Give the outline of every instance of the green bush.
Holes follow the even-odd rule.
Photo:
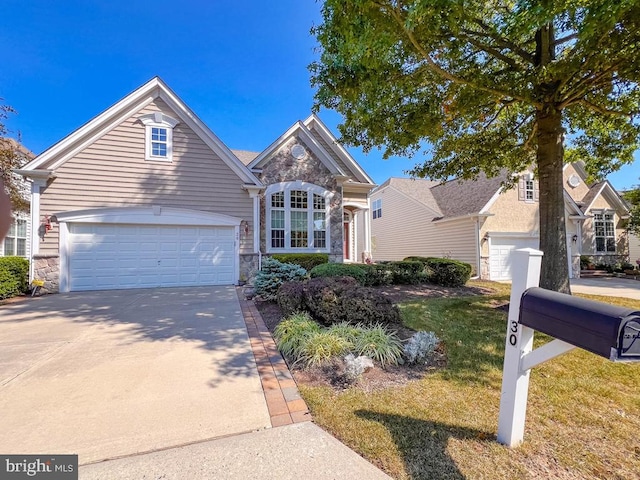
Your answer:
[[[334,333],[326,329],[306,336],[301,346],[300,352],[297,361],[303,363],[305,366],[310,367],[321,365],[334,358],[348,354],[353,348],[353,344],[346,339]]]
[[[390,271],[392,275],[392,284],[413,284],[422,283],[428,281],[427,267],[424,262],[403,260],[403,261],[386,262],[386,266]]]
[[[12,297],[28,291],[29,287],[29,263],[27,259],[15,256],[9,256],[7,257],[0,257],[0,299]]]
[[[357,281],[352,277],[318,277],[309,279],[304,286],[304,303],[306,308],[314,318],[325,325],[329,325],[342,321],[343,311],[343,307],[341,303],[345,291],[352,290],[358,286]]]
[[[455,287],[464,286],[471,276],[472,268],[470,264],[463,262],[451,259],[432,257],[425,257],[413,256],[403,259],[406,261],[414,261],[423,262],[427,268],[428,281],[434,284],[447,287]]]
[[[304,298],[303,283],[299,281],[295,281],[291,282],[286,282],[281,285],[277,292],[277,302],[281,309],[283,314],[285,317],[304,310]]]
[[[583,270],[587,269],[590,264],[592,263],[590,257],[586,255],[581,255],[580,258],[580,266],[581,270]]]
[[[340,263],[329,263],[315,266],[309,273],[312,278],[323,277],[343,277],[347,276],[352,277],[357,280],[360,285],[364,284],[366,275],[364,270],[361,265]]]
[[[288,253],[286,254],[274,254],[270,257],[274,258],[282,263],[289,263],[298,265],[309,271],[318,265],[325,264],[329,262],[328,254],[316,253],[303,254],[293,253]]]
[[[386,262],[379,262],[381,263],[367,264],[363,264],[357,265],[365,272],[365,276],[363,284],[365,286],[380,286],[393,284],[394,278],[393,271]]]
[[[388,298],[369,288],[359,286],[353,277],[319,277],[308,280],[304,287],[304,300],[306,308],[316,320],[327,326],[342,322],[367,325],[380,323],[384,324],[400,322],[399,310]]]
[[[276,300],[277,291],[284,282],[302,280],[307,276],[307,271],[303,268],[297,265],[292,264],[282,263],[270,257],[263,258],[261,269],[256,276],[254,283],[256,294],[267,300]]]

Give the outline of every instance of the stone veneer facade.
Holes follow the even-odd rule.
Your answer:
[[[35,254],[33,256],[34,270],[34,279],[39,280],[44,280],[45,284],[40,291],[43,293],[57,293],[59,290],[59,283],[60,261],[58,255],[51,255]]]
[[[291,147],[297,143],[304,145],[302,141],[294,137],[277,152],[271,158],[263,167],[258,179],[266,186],[282,182],[301,181],[311,183],[334,193],[329,205],[329,229],[330,243],[329,262],[343,262],[343,225],[342,188],[338,187],[336,179],[318,158],[308,149],[306,158],[297,161],[291,154]],[[260,247],[262,252],[267,252],[266,202],[264,192],[260,197]]]

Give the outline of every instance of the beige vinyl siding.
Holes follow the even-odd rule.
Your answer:
[[[629,260],[637,269],[638,267],[637,260],[640,260],[640,237],[633,234],[629,234]]]
[[[433,222],[434,213],[423,205],[390,186],[372,194],[370,202],[382,198],[382,217],[371,221],[373,241],[372,247],[374,260],[401,260],[408,256],[432,256],[439,257],[448,256],[471,264],[476,269],[475,222],[471,219],[441,223]]]
[[[159,99],[125,121],[56,169],[56,177],[43,192],[41,198],[41,215],[94,208],[155,205],[189,209],[226,214],[247,220],[253,232],[253,204],[247,192],[242,189],[243,182],[185,123],[179,123],[173,130],[173,162],[145,161],[145,127],[137,118],[142,115],[159,111],[175,118],[179,117],[164,103]],[[41,253],[58,253],[58,228],[55,224],[40,247]],[[254,251],[250,236],[241,240],[241,254]]]

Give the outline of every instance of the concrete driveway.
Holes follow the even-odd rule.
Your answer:
[[[571,279],[570,283],[572,292],[582,293],[595,295],[612,296],[622,297],[640,300],[640,281],[614,277],[605,277],[601,278],[591,278]]]
[[[80,464],[156,450],[269,427],[270,418],[234,287],[204,287],[93,292],[52,295],[0,306],[0,453],[77,453]]]

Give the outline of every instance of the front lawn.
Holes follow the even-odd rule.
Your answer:
[[[369,392],[354,388],[339,392],[327,387],[300,385],[300,389],[318,424],[395,478],[430,479],[532,479],[542,478],[575,479],[584,478],[621,479],[637,478],[640,471],[640,371],[639,364],[615,364],[585,351],[575,350],[532,370],[524,445],[516,449],[508,449],[495,441],[500,396],[506,315],[503,305],[508,302],[509,286],[495,284],[493,294],[462,297],[410,299],[400,303],[403,319],[407,326],[420,330],[432,330],[443,340],[447,358],[447,366],[407,385]],[[640,309],[640,301],[599,296],[595,299]],[[487,287],[487,282],[471,283],[471,287]],[[537,345],[549,340],[537,334]]]

